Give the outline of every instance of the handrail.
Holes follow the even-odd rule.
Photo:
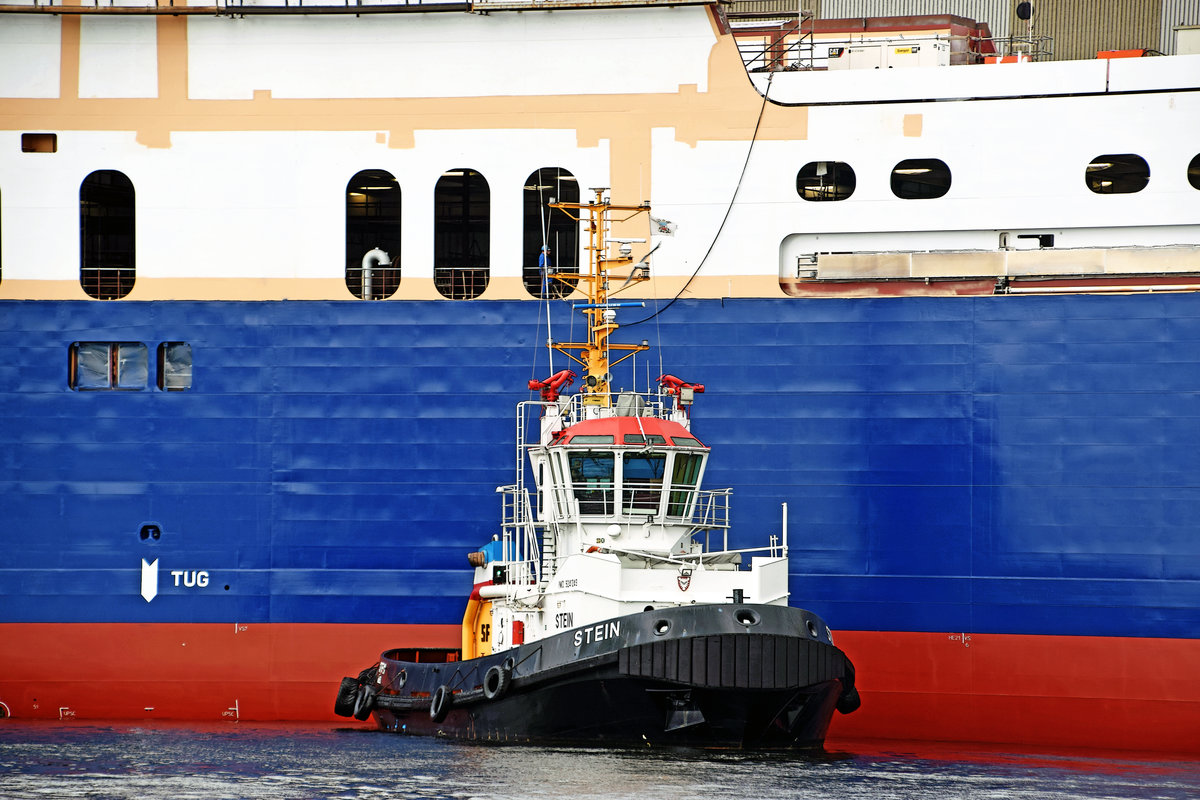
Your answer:
[[[469,13],[473,7],[471,2],[429,2],[425,0],[389,0],[377,3],[351,0],[256,0],[251,4],[223,0],[205,5],[188,5],[183,0],[140,0],[120,0],[120,6],[112,0],[91,0],[91,5],[64,5],[61,0],[57,4],[52,0],[0,0],[0,14],[21,13],[60,15],[86,15],[90,14],[126,16],[162,15],[171,16],[219,16],[240,17],[252,15],[349,15],[448,12]]]
[[[763,546],[747,548],[738,548],[692,554],[665,554],[627,548],[611,545],[607,545],[604,550],[610,553],[664,563],[674,564],[683,566],[696,565],[702,565],[706,562],[718,561],[734,554],[749,554],[762,553],[771,558],[785,558],[778,543],[774,543]]]
[[[468,13],[581,10],[611,7],[702,5],[714,4],[717,0],[469,0],[465,2],[447,2],[443,0],[258,0],[219,0],[203,5],[188,5],[186,0],[91,0],[89,5],[64,5],[61,0],[0,0],[0,14],[19,13],[62,15],[157,15],[180,16],[188,15],[240,17],[252,15],[354,15],[447,12]]]

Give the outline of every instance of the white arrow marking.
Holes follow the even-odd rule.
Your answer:
[[[150,563],[142,558],[141,575],[141,596],[148,602],[152,601],[157,595],[158,591],[158,558]]]

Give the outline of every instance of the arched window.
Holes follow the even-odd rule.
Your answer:
[[[486,179],[474,169],[456,168],[444,173],[435,186],[434,273],[435,287],[447,299],[475,299],[485,291],[490,277],[490,190]]]
[[[569,171],[555,167],[543,167],[530,174],[523,188],[524,208],[522,262],[523,283],[530,296],[560,298],[574,290],[575,281],[548,277],[550,272],[579,274],[579,222],[562,210],[549,208],[548,202],[579,202],[579,189],[577,181]],[[541,257],[543,246],[548,249],[546,260]],[[548,264],[550,269],[543,269],[543,264]]]
[[[81,286],[88,295],[97,299],[119,299],[125,297],[133,288],[136,276],[135,263],[135,196],[133,184],[123,173],[113,170],[99,170],[88,175],[82,183],[80,191],[80,207],[81,255],[80,278]]]
[[[1193,188],[1200,189],[1200,153],[1193,157],[1188,166],[1187,173],[1188,181]]]
[[[362,170],[351,178],[346,187],[346,260],[345,271],[347,288],[355,297],[371,300],[388,298],[396,292],[400,283],[401,207],[401,190],[396,180],[387,170]],[[381,256],[366,256],[377,248],[388,255],[390,263],[384,264]]]
[[[820,161],[807,163],[797,174],[796,185],[797,192],[806,201],[839,201],[851,197],[856,187],[856,176],[854,171],[847,163],[832,161]]]
[[[1149,166],[1143,158],[1134,154],[1108,154],[1095,157],[1085,168],[1085,182],[1093,193],[1108,194],[1135,193],[1141,191],[1148,183],[1150,176]]]
[[[891,175],[891,189],[896,196],[903,199],[929,199],[942,197],[947,193],[951,185],[951,174],[949,168],[943,161],[936,159],[908,159],[896,164]]]

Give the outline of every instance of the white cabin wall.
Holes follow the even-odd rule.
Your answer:
[[[126,19],[95,17],[87,17],[80,20],[79,97],[84,98],[152,98],[158,95],[158,64],[156,20],[151,16]]]
[[[1121,228],[1125,245],[1200,244],[1192,225],[1200,212],[1200,193],[1187,182],[1187,163],[1197,150],[1190,133],[1200,121],[1200,101],[1191,93],[911,104],[826,106],[810,109],[808,141],[794,143],[782,180],[788,181],[794,223],[784,236],[816,237],[833,234],[838,243],[826,242],[828,250],[896,250],[995,249],[999,243],[993,231],[1018,229],[1077,231],[1056,243],[1057,247],[1113,246],[1113,238],[1100,229]],[[1099,155],[1132,153],[1145,157],[1151,168],[1150,184],[1141,193],[1099,196],[1085,185],[1086,165]],[[945,198],[913,200],[896,198],[889,187],[893,166],[905,158],[939,158],[950,167],[953,182]],[[834,202],[808,202],[796,196],[795,173],[807,161],[840,160],[854,168],[858,183],[851,198]],[[809,244],[785,247],[780,256],[781,275],[794,275],[796,253],[809,252]]]
[[[634,25],[629,14],[620,10],[572,11],[568,14],[534,13],[369,15],[360,18],[320,16],[189,19],[189,97],[193,99],[251,99],[256,91],[270,91],[274,98],[433,98],[674,92],[685,82],[706,91],[707,63],[713,40],[704,7],[650,9],[639,12]]]
[[[58,17],[37,17],[30,15],[6,15],[0,25],[0,98],[54,98],[59,96],[61,69],[60,22]]]

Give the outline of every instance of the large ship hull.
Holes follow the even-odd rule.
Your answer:
[[[351,659],[397,646],[455,647],[469,578],[458,564],[496,516],[487,493],[510,469],[509,426],[507,395],[526,380],[537,334],[525,303],[153,303],[3,303],[4,508],[9,549],[0,576],[6,606],[0,700],[15,717],[332,718],[329,695]],[[777,529],[779,499],[791,503],[791,602],[838,622],[838,644],[857,665],[864,708],[832,725],[831,736],[903,736],[1194,751],[1200,709],[1197,575],[1189,524],[1197,505],[1194,407],[1200,379],[1200,306],[1195,295],[680,302],[658,332],[672,362],[710,386],[698,428],[727,454],[710,478],[730,486],[745,531]],[[190,341],[197,372],[191,392],[73,392],[66,387],[66,352],[74,340]],[[158,562],[158,594],[149,602],[139,593],[144,562]],[[516,345],[496,345],[498,329],[514,334]],[[147,523],[160,527],[160,539],[139,537]]]

